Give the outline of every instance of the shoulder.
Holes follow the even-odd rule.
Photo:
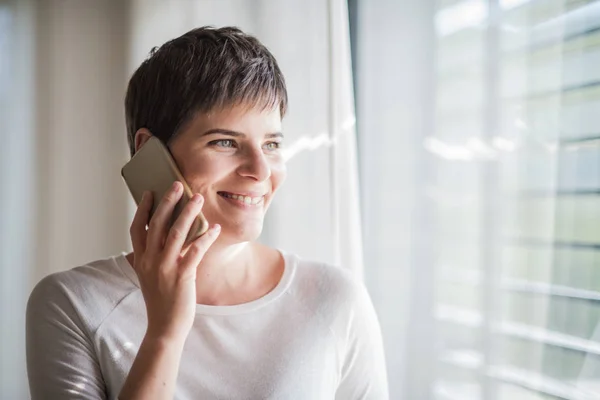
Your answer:
[[[349,317],[357,311],[370,306],[371,301],[366,288],[361,279],[350,271],[342,267],[320,262],[302,259],[294,255],[296,261],[295,282],[293,286],[299,300],[304,303],[312,310],[322,314],[329,320],[337,316],[342,317]]]
[[[138,288],[117,262],[117,257],[111,257],[106,259],[98,260],[64,271],[51,274],[45,277],[35,286],[30,295],[27,306],[27,316],[37,315],[46,317],[62,315],[71,318],[76,318],[92,329],[99,324],[103,317],[111,311],[123,298]]]
[[[360,279],[350,271],[339,266],[316,261],[303,259],[296,256],[296,273],[298,278],[302,283],[310,285],[312,288],[319,289],[320,294],[325,294],[337,296],[353,296],[363,290],[364,286]]]

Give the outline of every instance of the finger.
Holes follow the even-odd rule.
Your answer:
[[[170,229],[166,241],[164,248],[164,257],[169,260],[176,261],[181,252],[190,229],[193,224],[195,219],[201,210],[204,200],[202,196],[196,193],[187,204]]]
[[[146,248],[147,235],[146,226],[150,217],[149,217],[153,202],[152,193],[146,190],[143,195],[130,226],[130,235],[132,242],[134,253],[140,255],[144,253]]]
[[[152,217],[150,221],[147,241],[153,252],[158,252],[162,251],[164,238],[166,234],[171,217],[175,206],[180,199],[183,193],[183,187],[181,182],[176,181],[170,189],[165,193]]]
[[[183,273],[189,270],[194,270],[200,262],[212,244],[213,244],[220,234],[221,228],[219,224],[216,224],[204,234],[191,243],[180,263],[180,267]]]

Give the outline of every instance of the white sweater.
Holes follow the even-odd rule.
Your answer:
[[[388,399],[388,389],[380,327],[368,293],[362,284],[340,268],[302,260],[294,255],[284,253],[285,269],[280,282],[270,293],[252,302],[233,306],[197,305],[195,322],[184,347],[175,393],[175,399],[285,399],[322,400]],[[30,297],[27,310],[27,365],[32,399],[116,399],[125,381],[147,327],[146,311],[137,276],[125,256],[121,255],[48,276],[37,285]]]

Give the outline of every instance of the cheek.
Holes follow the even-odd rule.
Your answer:
[[[197,156],[195,157],[189,157],[184,165],[180,169],[185,179],[192,188],[196,191],[201,191],[220,179],[221,179],[224,170],[217,160],[212,159],[210,156],[201,157]]]
[[[287,168],[285,163],[283,161],[275,163],[271,167],[271,178],[274,191],[275,190],[284,183],[287,176]]]

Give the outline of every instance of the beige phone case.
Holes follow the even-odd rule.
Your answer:
[[[132,158],[121,170],[121,174],[135,201],[139,205],[144,191],[151,191],[153,195],[153,204],[150,217],[154,214],[158,205],[165,194],[172,186],[176,179],[183,183],[184,192],[182,197],[175,207],[169,226],[173,224],[193,194],[174,161],[169,151],[158,138],[153,136],[136,152]],[[208,231],[208,222],[201,212],[197,217],[189,231],[186,241],[187,244]]]

